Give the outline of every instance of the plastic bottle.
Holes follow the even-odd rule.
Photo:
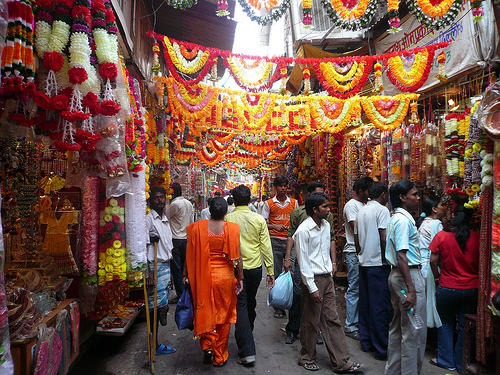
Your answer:
[[[415,312],[413,307],[409,310],[407,310],[408,316],[414,328],[417,330],[424,327],[424,323],[419,315]],[[405,290],[401,290],[400,293],[401,293],[400,297],[401,301],[402,304],[406,301],[407,297]]]

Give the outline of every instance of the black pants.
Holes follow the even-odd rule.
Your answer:
[[[185,263],[186,255],[187,239],[173,239],[173,248],[172,252],[173,258],[171,264],[171,272],[176,293],[179,298],[184,290],[184,285],[182,281],[182,275]]]
[[[240,358],[256,355],[255,344],[253,334],[254,323],[256,318],[256,314],[255,310],[257,302],[256,301],[256,296],[262,277],[262,267],[258,268],[249,270],[244,269],[243,272],[244,276],[243,285],[243,289],[237,297],[237,321],[235,327],[235,337],[238,348],[238,354]]]
[[[286,326],[286,333],[292,333],[297,336],[299,333],[301,317],[301,289],[300,282],[301,278],[300,267],[296,258],[294,263],[293,286],[293,300],[292,305],[289,311],[289,320]]]

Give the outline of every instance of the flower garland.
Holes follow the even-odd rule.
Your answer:
[[[484,18],[484,8],[482,7],[483,1],[484,0],[473,0],[472,2],[471,0],[471,5],[474,23],[478,22]]]
[[[84,277],[89,279],[91,283],[97,283],[97,272],[99,244],[98,243],[99,221],[99,177],[89,177],[88,176],[85,180],[82,199],[82,259],[83,263]]]
[[[399,0],[388,0],[388,6],[387,8],[389,17],[389,21],[388,21],[390,28],[388,32],[393,34],[398,32],[402,30],[400,27],[401,23],[400,24],[399,11]]]
[[[330,95],[333,96],[344,99],[359,93],[364,86],[369,76],[374,59],[368,58],[365,60],[360,60],[359,63],[355,60],[351,58],[345,58],[333,63],[322,62],[320,63],[316,61],[312,64],[315,73],[323,87],[327,90]],[[348,66],[352,64],[349,70],[344,74],[337,71],[336,66]],[[351,77],[352,72],[355,72],[353,76]]]
[[[442,0],[439,2],[433,2],[430,0],[409,0],[408,5],[410,12],[414,14],[420,23],[424,24],[429,27],[436,30],[443,28],[451,24],[460,12],[463,0]]]
[[[312,0],[302,0],[303,23],[303,24],[306,28],[311,26],[312,22]]]
[[[393,85],[397,87],[400,91],[407,92],[413,92],[419,89],[424,84],[428,77],[431,68],[435,50],[431,49],[424,49],[424,50],[411,54],[404,54],[391,57],[384,61],[384,65],[386,69],[386,74]],[[406,70],[406,66],[411,69]]]
[[[257,16],[251,6],[247,1],[243,0],[237,0],[241,6],[243,10],[251,20],[256,22],[262,26],[271,25],[275,21],[279,20],[287,10],[290,6],[290,0],[282,0],[282,3],[275,9],[271,10],[269,14],[265,16]]]
[[[361,103],[366,115],[373,124],[374,125],[381,130],[386,131],[394,130],[401,125],[408,112],[411,100],[417,100],[419,96],[418,94],[408,94],[406,95],[398,95],[391,97],[376,96],[370,97],[365,97],[361,98]],[[384,111],[389,111],[384,113]]]
[[[170,6],[174,8],[184,10],[188,9],[197,4],[197,0],[168,0],[167,3]]]
[[[350,9],[345,6],[341,0],[321,0],[321,3],[332,21],[334,25],[344,29],[353,31],[361,29],[368,28],[376,13],[378,1],[374,0],[359,0],[356,5],[356,6]]]
[[[342,101],[334,99],[328,99],[324,100],[313,100],[309,101],[311,112],[311,116],[320,130],[330,133],[336,133],[343,130],[361,110],[358,100],[350,100]]]
[[[263,5],[266,11],[268,11],[276,6],[278,2],[278,0],[249,0],[249,4],[256,9],[260,11]]]
[[[196,98],[188,94],[187,90],[183,91],[186,88],[182,84],[174,82],[173,80],[166,80],[166,82],[169,92],[173,92],[172,100],[169,106],[174,105],[186,119],[193,121],[197,119],[207,117],[209,114],[217,99],[217,90],[206,87],[205,95],[201,95]],[[185,100],[188,99],[193,100],[197,99],[196,104],[191,104]]]
[[[276,102],[277,96],[272,94],[270,95],[255,95],[257,101],[254,105],[249,102],[249,94],[240,96],[243,103],[242,107],[234,103],[233,107],[236,118],[248,129],[253,129],[262,128],[270,119],[272,115],[272,111],[270,109],[274,107]]]
[[[280,76],[280,65],[270,61],[260,60],[254,60],[257,62],[257,66],[248,68],[242,64],[243,59],[230,55],[223,59],[224,64],[235,81],[242,89],[252,92],[257,92],[269,89],[275,81],[277,81]],[[255,76],[254,80],[249,80],[244,77],[251,76],[251,75]],[[271,72],[274,67],[275,71],[271,76]]]

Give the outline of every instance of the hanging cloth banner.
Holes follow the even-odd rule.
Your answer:
[[[258,92],[267,90],[281,77],[286,77],[287,66],[291,64],[310,65],[324,88],[332,96],[342,99],[351,97],[359,93],[364,88],[375,61],[386,61],[386,68],[391,79],[398,81],[405,92],[413,92],[420,88],[427,78],[435,51],[447,47],[451,42],[439,43],[407,51],[390,50],[387,54],[371,56],[354,56],[322,59],[316,58],[296,58],[252,56],[239,54],[186,42],[181,42],[153,32],[148,30],[148,36],[162,42],[164,46],[164,55],[167,67],[175,80],[185,85],[193,85],[198,83],[207,76],[211,68],[220,57],[237,84],[243,89],[250,92]],[[410,71],[405,73],[401,69],[401,65],[405,66],[412,61],[411,55],[415,55],[415,68],[410,63]],[[197,76],[186,79],[186,75]],[[395,58],[400,56],[399,61]]]

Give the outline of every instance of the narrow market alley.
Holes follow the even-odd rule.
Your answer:
[[[187,330],[179,331],[175,324],[174,317],[175,305],[172,305],[168,316],[168,326],[159,328],[159,341],[177,349],[175,354],[157,356],[155,374],[202,374],[206,373],[233,374],[240,372],[262,375],[267,374],[307,374],[306,370],[296,364],[300,345],[298,340],[290,345],[286,345],[284,329],[287,319],[274,319],[272,309],[266,305],[267,291],[265,287],[265,280],[262,280],[258,295],[257,317],[254,331],[257,353],[255,366],[246,368],[236,362],[237,350],[233,332],[234,324],[229,339],[229,359],[224,367],[218,368],[202,363],[203,354],[200,348],[199,341],[192,338],[192,332]],[[143,319],[137,321],[124,337],[114,337],[94,335],[82,346],[80,358],[69,373],[71,375],[87,375],[91,373],[97,375],[127,375],[132,374],[145,375],[150,373],[147,363],[146,323]],[[369,353],[362,352],[358,341],[347,338],[353,360],[364,364],[364,374],[379,375],[384,373],[385,362],[377,360]],[[317,362],[320,368],[317,374],[332,373],[325,345],[317,345]],[[429,360],[436,354],[427,350],[421,375],[435,375],[456,374],[456,372],[443,370],[429,364]],[[337,305],[342,323],[345,319],[344,286],[336,285]],[[483,371],[483,374],[493,374],[493,372]]]

